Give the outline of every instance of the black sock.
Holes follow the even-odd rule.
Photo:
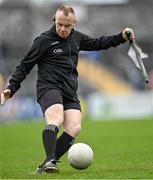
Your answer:
[[[65,132],[63,132],[61,136],[58,138],[56,146],[55,155],[55,156],[58,161],[63,154],[64,156],[64,152],[65,154],[69,149],[73,143],[75,139],[71,136]]]
[[[43,143],[46,154],[46,160],[56,159],[55,158],[55,151],[57,138],[58,128],[54,125],[50,124],[43,130],[42,135]]]

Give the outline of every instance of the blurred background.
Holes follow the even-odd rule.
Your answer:
[[[79,87],[78,91],[80,98],[85,119],[92,120],[140,119],[146,117],[153,118],[153,32],[153,0],[0,0],[0,92],[6,87],[9,79],[15,68],[31,47],[34,39],[43,32],[51,28],[53,16],[57,8],[63,4],[72,5],[76,13],[78,23],[76,29],[94,37],[104,36],[118,34],[126,27],[131,27],[135,32],[137,41],[144,52],[148,53],[149,58],[143,60],[149,77],[150,83],[146,84],[140,72],[136,67],[128,55],[129,43],[126,43],[116,48],[111,48],[105,51],[91,52],[81,52],[80,56],[78,69],[79,73]],[[31,72],[27,79],[23,81],[21,89],[4,106],[0,108],[0,122],[13,121],[17,119],[25,120],[29,119],[33,119],[37,120],[42,118],[42,114],[39,106],[36,101],[36,92],[37,66]]]

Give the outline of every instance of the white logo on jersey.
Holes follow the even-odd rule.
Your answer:
[[[59,43],[60,42],[56,41],[52,43],[50,44],[53,45],[54,45]]]
[[[55,54],[60,53],[64,52],[63,51],[62,49],[54,49],[53,51]]]

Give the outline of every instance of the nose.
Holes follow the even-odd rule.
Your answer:
[[[61,28],[61,31],[65,31],[65,27],[63,25]]]

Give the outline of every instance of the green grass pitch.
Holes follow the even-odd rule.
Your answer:
[[[43,120],[38,122],[34,121],[20,122],[0,124],[0,178],[3,179],[153,179],[153,120],[146,119],[148,120],[120,121],[84,121],[82,125],[82,130],[75,142],[81,142],[89,144],[92,148],[94,152],[94,159],[92,165],[88,169],[79,171],[72,168],[68,163],[67,158],[67,153],[63,156],[59,165],[60,173],[56,174],[33,175],[31,174],[39,164],[43,161],[44,153],[41,138],[41,132],[44,127],[44,123]]]

